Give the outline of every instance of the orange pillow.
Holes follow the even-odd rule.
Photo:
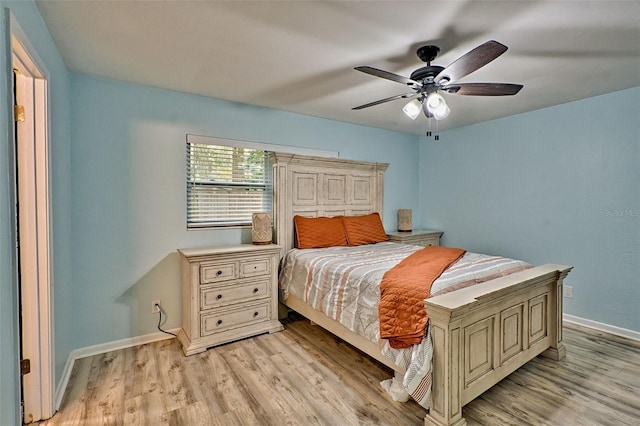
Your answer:
[[[327,217],[309,218],[296,215],[294,219],[298,249],[315,248],[323,248],[337,246],[347,246],[347,240],[345,230],[340,216],[332,217]]]
[[[389,241],[381,221],[380,215],[376,212],[368,215],[360,216],[343,216],[342,219],[347,236],[348,243],[350,246],[354,246]]]

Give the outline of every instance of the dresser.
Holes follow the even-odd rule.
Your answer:
[[[240,244],[241,245],[180,249],[182,278],[182,328],[177,335],[186,356],[205,351],[209,347],[267,332],[271,333],[284,329],[278,320],[278,292],[277,285],[278,265],[281,247],[273,244],[265,245]]]
[[[388,232],[387,235],[390,241],[398,243],[410,244],[424,246],[440,246],[440,238],[443,233],[444,232],[432,230],[424,230],[416,229],[409,232]]]

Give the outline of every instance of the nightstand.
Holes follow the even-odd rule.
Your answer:
[[[410,244],[424,246],[439,246],[440,237],[444,233],[440,231],[416,229],[410,232],[388,232],[387,235],[390,241],[398,243]]]
[[[183,325],[178,334],[185,356],[205,351],[209,347],[267,332],[272,333],[284,329],[277,318],[278,312],[277,282],[279,257],[282,247],[273,244],[265,245],[242,244],[231,246],[221,246],[178,250],[181,256]]]

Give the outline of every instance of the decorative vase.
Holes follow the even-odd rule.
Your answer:
[[[257,245],[261,245],[270,244],[272,241],[272,234],[271,217],[270,213],[259,212],[252,214],[252,243]]]
[[[412,232],[412,209],[399,209],[397,215],[398,213],[398,231],[403,232]]]

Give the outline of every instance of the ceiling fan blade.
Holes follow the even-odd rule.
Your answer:
[[[433,79],[436,84],[443,79],[450,81],[456,81],[477,70],[495,59],[505,52],[508,48],[504,45],[494,40],[490,40],[466,53],[443,70]]]
[[[406,98],[410,98],[416,96],[418,92],[412,92],[394,96],[376,101],[366,104],[362,105],[352,108],[352,110],[358,110],[366,108],[384,103],[398,99]]]
[[[517,94],[524,86],[520,84],[502,83],[463,83],[459,84],[452,84],[445,86],[442,90],[452,94],[462,95],[491,96],[505,96]]]
[[[367,66],[360,66],[353,69],[375,76],[383,78],[403,84],[410,86],[421,86],[418,82],[402,76],[386,71]]]

